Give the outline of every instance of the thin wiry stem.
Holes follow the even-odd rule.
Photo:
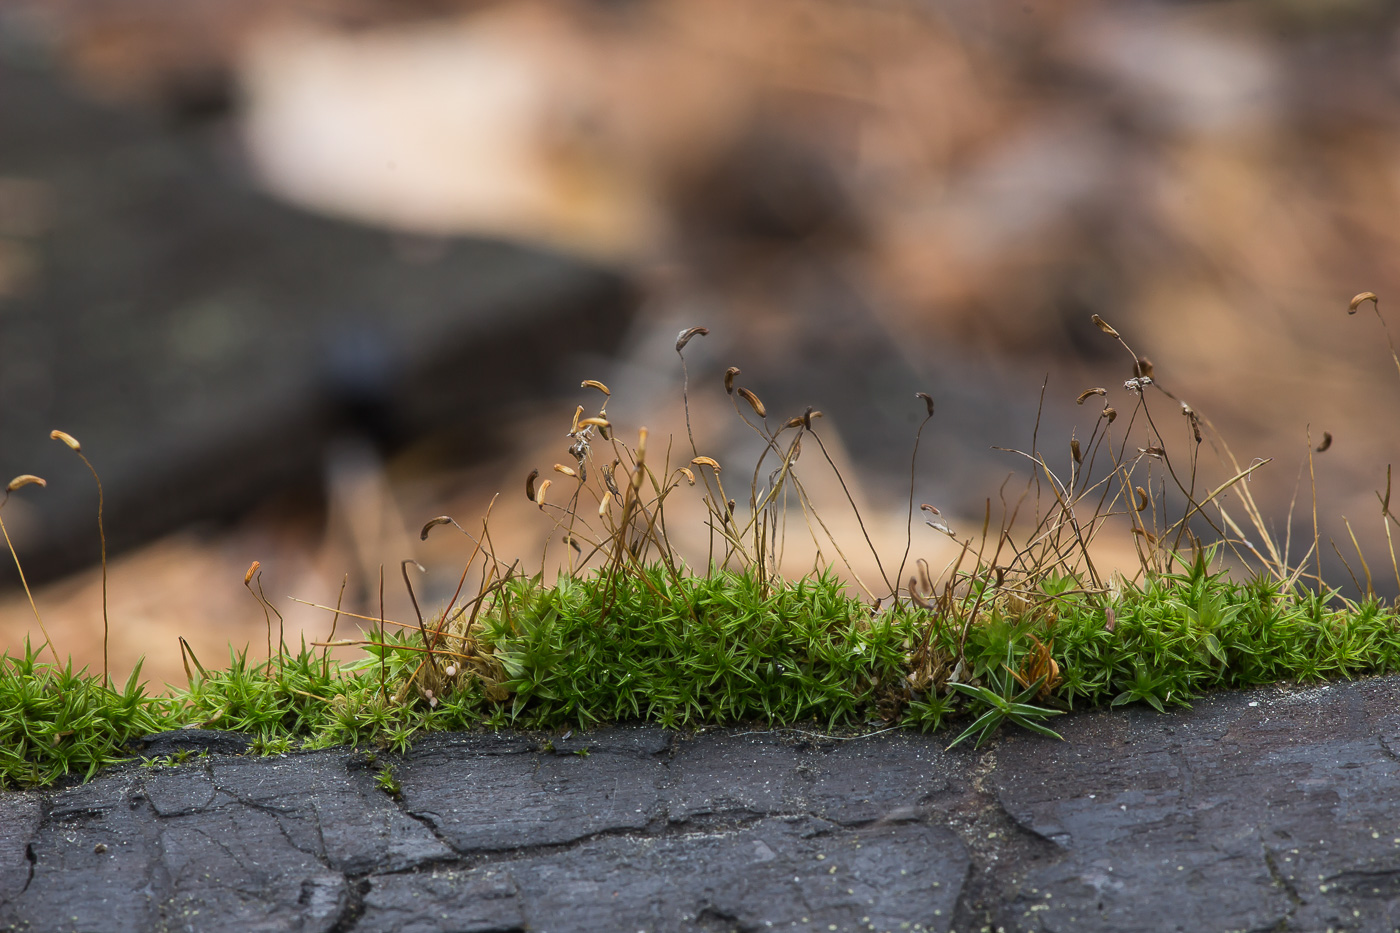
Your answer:
[[[898,585],[903,579],[903,575],[912,546],[912,517],[914,509],[915,487],[917,459],[922,432],[935,413],[932,397],[924,393],[919,393],[915,396],[926,401],[927,413],[917,429],[910,462],[910,477],[907,520],[906,518],[906,548],[895,576],[896,588],[893,597],[898,604]]]
[[[23,570],[22,566],[2,518],[0,518],[0,532],[3,536],[16,567],[29,604],[56,664],[61,664],[56,648],[44,625]],[[0,509],[3,509],[4,502],[8,500],[9,494],[7,489],[4,500],[0,500]]]
[[[892,594],[898,591],[896,586],[890,582],[888,575],[884,569],[877,550],[874,545],[858,508],[842,474],[833,461],[819,434],[814,430],[810,430],[811,436],[816,439],[824,457],[832,468],[854,512],[863,536],[871,552],[882,578]]]

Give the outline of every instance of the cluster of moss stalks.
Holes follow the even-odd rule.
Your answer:
[[[450,523],[477,543],[461,582],[479,555],[483,563],[478,594],[412,626],[376,620],[358,640],[359,660],[338,662],[325,644],[273,651],[271,604],[254,592],[268,614],[267,660],[232,652],[227,670],[207,670],[190,654],[188,688],[148,696],[135,670],[120,691],[107,683],[104,595],[104,673],[96,676],[45,662],[27,645],[23,656],[0,655],[0,786],[42,786],[132,757],[141,735],[189,726],[246,732],[262,754],[349,744],[403,750],[423,731],[486,728],[551,729],[639,719],[676,729],[753,722],[838,729],[959,727],[951,742],[984,741],[1006,722],[1053,738],[1052,718],[1075,708],[1142,703],[1163,711],[1215,688],[1356,677],[1400,670],[1400,620],[1377,600],[1360,547],[1365,599],[1349,601],[1322,583],[1322,541],[1314,518],[1312,546],[1297,563],[1272,538],[1247,484],[1264,460],[1242,467],[1204,417],[1163,387],[1150,361],[1137,355],[1111,325],[1094,315],[1091,322],[1131,358],[1133,376],[1118,389],[1088,388],[1075,401],[1100,404],[1088,440],[1069,439],[1068,469],[1057,474],[1032,440],[1028,487],[992,536],[990,499],[980,538],[957,539],[930,504],[925,523],[961,546],[960,555],[935,582],[925,564],[902,586],[913,534],[892,576],[875,556],[887,597],[853,596],[824,563],[796,582],[778,574],[792,511],[820,553],[835,553],[853,578],[855,571],[813,506],[797,466],[805,439],[847,489],[818,427],[818,410],[777,422],[731,366],[722,381],[736,414],[763,444],[753,471],[731,471],[700,451],[691,432],[684,348],[707,329],[690,327],[677,338],[691,458],[677,466],[672,445],[648,459],[645,427],[633,446],[620,441],[606,412],[612,392],[596,379],[580,384],[600,406],[592,417],[578,404],[567,434],[572,465],[555,464],[550,479],[532,471],[524,488],[567,550],[567,569],[551,585],[492,554],[488,526],[475,538],[448,516],[431,519],[421,533]],[[710,544],[707,573],[694,573],[670,547],[664,502],[677,489],[702,486]],[[1094,567],[1089,548],[1107,521],[1127,523],[1141,565],[1133,579],[1106,579]],[[916,393],[925,411],[910,462],[909,520],[912,525],[919,440],[935,412],[931,395]],[[1215,450],[1227,478],[1211,487],[1198,474],[1202,450]],[[1389,475],[1380,510],[1398,586],[1400,567],[1394,548]],[[25,473],[11,481],[4,494],[45,481]],[[1029,530],[1015,524],[1028,497],[1035,506]],[[57,430],[51,435],[84,457],[76,439]],[[1352,313],[1376,296],[1363,292],[1350,303]]]
[[[984,738],[1005,720],[1045,732],[1047,719],[1069,709],[1140,702],[1165,710],[1213,688],[1351,677],[1400,670],[1400,629],[1395,610],[1257,579],[1241,583],[1211,569],[1206,552],[1143,585],[1124,584],[1111,596],[1081,590],[1072,576],[1045,580],[1039,600],[996,601],[973,626],[910,604],[874,611],[830,575],[762,585],[751,573],[674,576],[658,565],[626,577],[561,578],[555,586],[516,577],[477,615],[473,666],[426,655],[414,631],[371,640],[359,662],[340,663],[309,647],[256,664],[236,654],[226,670],[197,672],[186,690],[147,695],[136,670],[120,690],[96,676],[41,662],[36,651],[0,658],[0,781],[11,787],[41,786],[130,758],[132,742],[149,733],[194,725],[248,733],[262,754],[356,743],[404,751],[424,731],[503,727],[545,729],[639,719],[677,728],[749,722],[860,729],[902,726],[933,731],[952,718],[965,727],[957,738]]]

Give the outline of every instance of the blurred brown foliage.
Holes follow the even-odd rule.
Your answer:
[[[675,389],[650,356],[678,326],[706,323],[713,333],[700,362],[765,370],[774,384],[816,365],[806,384],[877,407],[929,387],[946,417],[939,505],[980,516],[988,444],[1025,443],[1041,381],[1050,373],[1047,409],[1061,410],[1085,385],[1121,383],[1132,367],[1088,322],[1097,312],[1155,360],[1158,378],[1212,419],[1242,458],[1279,458],[1260,500],[1286,511],[1309,430],[1337,437],[1317,466],[1324,514],[1369,515],[1396,442],[1383,428],[1400,397],[1375,321],[1346,316],[1346,298],[1361,290],[1400,296],[1396,217],[1400,216],[1400,13],[1378,0],[1318,4],[1264,0],[1190,4],[1091,0],[1016,3],[819,0],[520,0],[516,2],[68,0],[28,6],[84,85],[134,105],[184,113],[216,105],[241,135],[245,164],[270,190],[308,207],[423,237],[473,232],[536,241],[633,269],[656,290],[651,329],[637,335],[628,364],[642,395]],[[511,453],[473,489],[512,488],[543,451]],[[867,447],[850,417],[833,421],[858,455]],[[664,405],[631,412],[646,421]]]

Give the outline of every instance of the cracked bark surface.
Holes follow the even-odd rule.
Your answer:
[[[1379,679],[1288,693],[1270,690],[1210,697],[1188,712],[1159,717],[1139,711],[1079,717],[1064,731],[1069,744],[1032,743],[1012,736],[999,749],[1002,764],[993,777],[999,802],[1014,821],[1053,842],[1060,854],[1025,873],[1016,889],[1006,889],[993,921],[1010,929],[1094,931],[1226,929],[1392,931],[1400,927],[1400,764],[1389,751],[1400,732],[1400,680]],[[1078,786],[1067,793],[1070,775]]]
[[[1219,695],[1165,716],[1137,709],[1079,714],[1061,720],[1066,743],[1008,732],[982,751],[942,749],[947,739],[896,732],[839,740],[795,730],[730,729],[687,737],[644,726],[617,727],[569,737],[475,734],[430,736],[400,760],[337,749],[262,760],[229,754],[242,746],[205,735],[187,738],[214,754],[176,767],[123,766],[77,788],[0,795],[0,926],[22,930],[266,930],[349,931],[748,930],[1394,930],[1400,922],[1400,807],[1397,802],[1400,678],[1385,678],[1291,693],[1277,689]],[[402,789],[397,799],[377,788],[376,771],[391,761]],[[180,735],[157,740],[178,749]]]

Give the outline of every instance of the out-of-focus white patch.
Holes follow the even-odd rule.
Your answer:
[[[1189,12],[1143,8],[1123,9],[1110,5],[1097,15],[1085,18],[1078,28],[1065,31],[1066,55],[1075,65],[1106,76],[1127,95],[1135,115],[1169,129],[1207,135],[1265,128],[1278,118],[1284,102],[1282,64],[1277,51],[1258,30],[1229,30],[1216,21],[1194,21]]]
[[[481,233],[541,241],[606,258],[631,254],[652,235],[654,223],[640,184],[628,176],[625,159],[616,158],[594,119],[598,90],[571,45],[527,18],[506,13],[361,33],[332,33],[291,25],[264,30],[250,46],[239,70],[246,109],[242,136],[256,176],[273,193],[312,209],[412,233],[439,235]]]

